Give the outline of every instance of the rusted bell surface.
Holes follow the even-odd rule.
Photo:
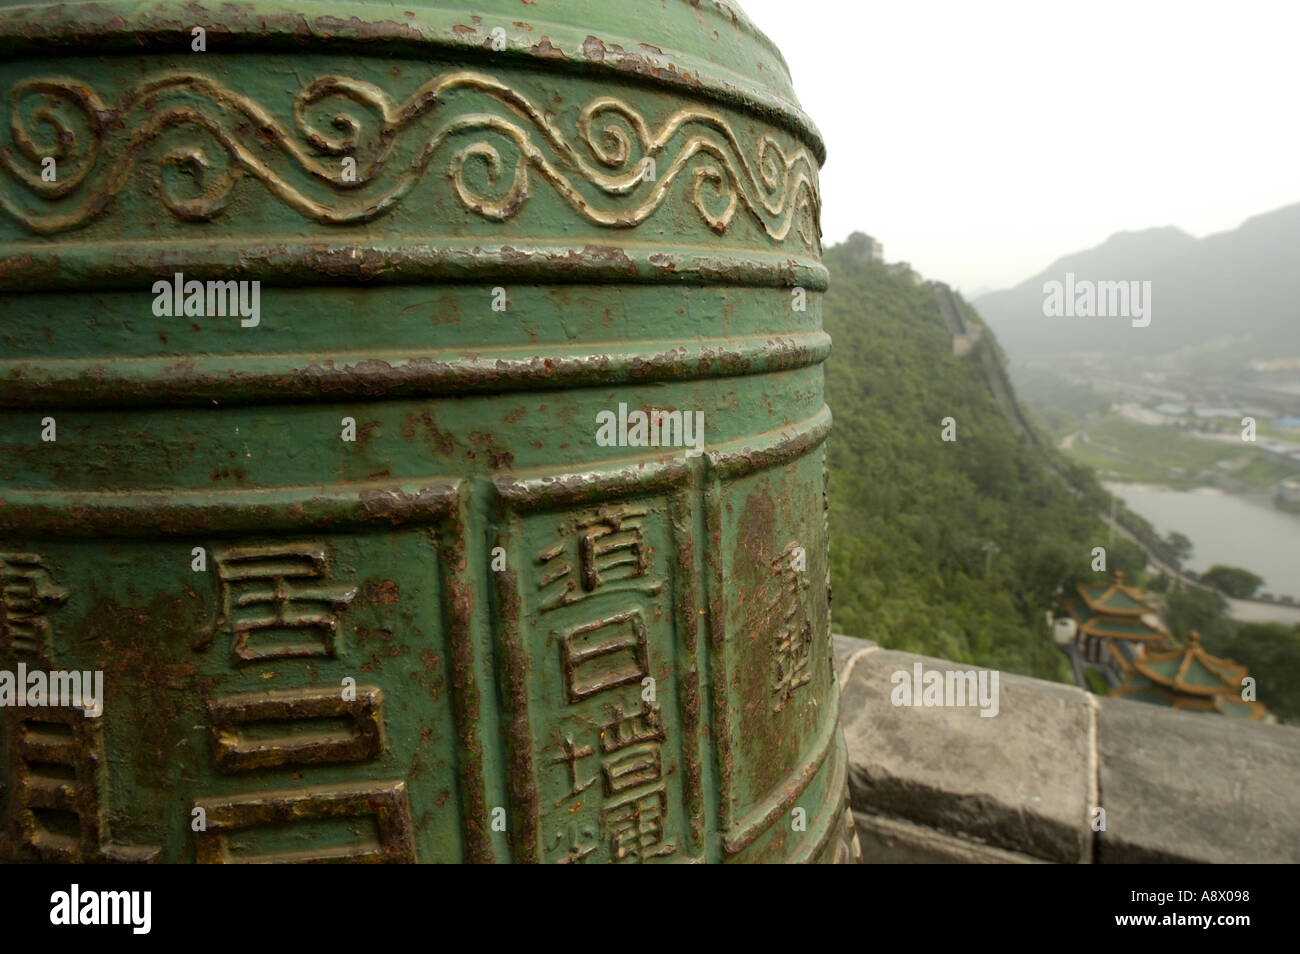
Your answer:
[[[733,4],[711,0],[479,0],[462,3],[106,3],[0,8],[0,479],[1,667],[27,704],[6,703],[0,745],[0,857],[15,860],[558,862],[846,861],[846,771],[830,645],[823,395],[818,133],[798,109],[783,60]],[[34,672],[47,680],[45,705],[34,702]],[[87,674],[75,706],[72,673]]]

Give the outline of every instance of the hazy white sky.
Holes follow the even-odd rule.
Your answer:
[[[753,21],[777,43],[787,59],[801,103],[826,138],[829,156],[822,173],[823,227],[827,245],[861,229],[883,242],[887,261],[908,260],[926,277],[946,280],[968,294],[1017,284],[1066,253],[1093,246],[1118,231],[1174,224],[1197,236],[1235,227],[1248,216],[1300,201],[1300,1],[1235,0],[1231,3],[1087,0],[962,0],[737,0]]]

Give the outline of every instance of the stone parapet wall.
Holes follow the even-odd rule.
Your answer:
[[[1081,689],[1008,673],[999,674],[997,715],[983,717],[978,707],[895,706],[891,700],[895,672],[971,670],[971,666],[881,648],[867,641],[836,635],[833,648],[841,685],[841,715],[849,754],[851,799],[864,862],[1035,863],[1300,862],[1300,728],[1242,722],[1218,715],[1185,713],[1147,704],[1095,696]]]

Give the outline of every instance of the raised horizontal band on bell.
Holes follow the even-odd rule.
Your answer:
[[[279,531],[328,531],[438,522],[448,516],[456,504],[460,481],[437,480],[421,484],[346,483],[321,486],[218,491],[199,489],[132,492],[92,491],[0,490],[0,533],[16,536],[125,537],[203,533],[261,533]]]
[[[832,344],[828,335],[819,331],[745,339],[699,339],[677,347],[649,346],[602,351],[595,345],[578,354],[531,349],[521,356],[516,349],[470,353],[448,351],[314,355],[160,357],[115,359],[109,363],[100,358],[0,361],[0,407],[75,407],[223,405],[398,398],[694,380],[778,372],[813,366],[826,360]]]
[[[121,537],[207,533],[220,526],[220,533],[256,533],[280,531],[338,531],[436,523],[453,513],[463,482],[437,478],[423,482],[383,483],[369,482],[214,491],[209,489],[147,490],[137,492],[4,489],[0,494],[0,533],[16,536]],[[509,508],[520,509],[573,504],[622,492],[662,491],[690,479],[691,465],[681,458],[673,457],[572,472],[507,475],[494,479],[496,494]],[[814,450],[827,437],[832,417],[825,405],[815,415],[792,426],[732,441],[706,453],[704,458],[720,477],[730,479],[787,462]]]
[[[0,246],[0,292],[65,291],[90,292],[100,289],[138,287],[146,291],[156,279],[181,271],[197,280],[260,280],[266,284],[287,286],[370,283],[495,282],[574,284],[591,283],[651,283],[804,288],[810,291],[825,291],[829,273],[821,263],[776,252],[750,250],[727,252],[702,247],[637,245],[560,245],[526,238],[500,245],[443,244],[358,238],[354,241],[308,242],[251,236],[214,242],[186,241],[99,243],[18,243]]]
[[[576,505],[609,498],[620,491],[663,492],[688,481],[693,470],[687,460],[680,457],[669,457],[572,473],[529,476],[514,474],[497,477],[493,481],[497,494],[508,507],[515,509]],[[731,479],[794,460],[818,447],[828,436],[831,423],[831,410],[824,405],[809,418],[786,427],[726,442],[707,452],[703,457],[720,478]]]
[[[705,454],[711,466],[723,479],[732,479],[785,463],[810,452],[826,440],[831,428],[832,416],[829,406],[822,405],[821,409],[810,418],[790,427],[712,448]]]

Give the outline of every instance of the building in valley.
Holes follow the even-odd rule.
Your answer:
[[[1098,669],[1112,686],[1120,684],[1137,650],[1147,645],[1163,647],[1170,643],[1170,636],[1157,615],[1156,608],[1145,600],[1139,589],[1123,584],[1123,572],[1116,572],[1112,583],[1079,584],[1076,597],[1065,600],[1064,608],[1075,624],[1073,642],[1083,663]]]
[[[1156,609],[1137,588],[1124,584],[1122,573],[1116,572],[1111,583],[1078,585],[1077,596],[1064,600],[1065,615],[1054,622],[1054,639],[1075,659],[1077,680],[1089,669],[1099,672],[1109,685],[1109,695],[1182,710],[1223,714],[1252,721],[1277,721],[1255,697],[1248,669],[1230,660],[1211,655],[1201,644],[1199,634],[1192,632],[1186,645],[1176,643],[1160,619]]]
[[[1254,700],[1247,668],[1230,660],[1213,656],[1201,646],[1199,634],[1193,630],[1185,646],[1173,645],[1140,649],[1126,663],[1123,684],[1111,690],[1110,695],[1173,708],[1203,712],[1213,712],[1254,721],[1276,721],[1263,704]]]

